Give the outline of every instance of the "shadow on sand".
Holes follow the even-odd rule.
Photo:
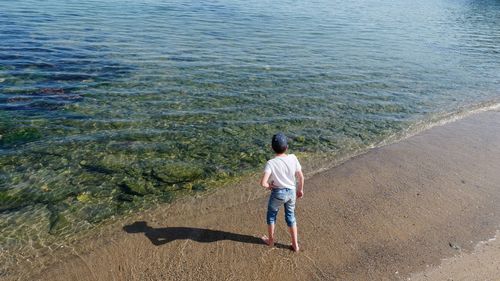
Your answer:
[[[203,243],[209,243],[218,241],[227,240],[244,243],[254,244],[266,246],[260,238],[253,236],[228,232],[215,230],[187,227],[175,227],[155,228],[148,226],[145,221],[137,221],[129,225],[124,226],[123,229],[128,233],[144,233],[146,237],[150,240],[152,244],[159,246],[176,240],[185,240],[187,239]],[[291,247],[280,243],[275,243],[275,247],[285,249],[291,249]]]

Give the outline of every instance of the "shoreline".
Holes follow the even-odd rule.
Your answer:
[[[414,281],[448,280],[451,278],[455,281],[482,280],[493,280],[500,275],[500,242],[498,238],[500,234],[498,230],[494,238],[479,242],[470,253],[466,252],[450,258],[442,260],[441,264],[427,268],[425,271],[419,272],[411,275],[407,280]]]
[[[37,280],[61,280],[74,278],[82,280],[108,280],[118,276],[120,280],[140,280],[141,276],[153,279],[227,279],[232,273],[217,264],[228,264],[230,269],[252,279],[264,279],[265,274],[278,277],[293,273],[291,277],[302,280],[320,279],[361,280],[368,278],[387,278],[395,280],[424,269],[429,265],[439,264],[442,258],[453,256],[457,251],[448,245],[457,245],[467,253],[474,246],[469,242],[485,240],[499,224],[498,210],[492,200],[500,195],[492,186],[500,180],[490,168],[482,166],[500,162],[491,151],[496,149],[492,140],[500,140],[500,134],[489,131],[487,126],[498,126],[499,111],[489,111],[470,115],[461,120],[426,130],[399,142],[375,148],[354,157],[333,168],[316,173],[306,181],[306,198],[300,203],[297,213],[303,252],[295,255],[286,250],[287,238],[281,217],[278,222],[277,231],[280,247],[268,249],[253,239],[264,233],[263,212],[267,194],[255,186],[254,182],[242,182],[238,185],[221,189],[200,198],[186,198],[170,205],[129,217],[119,228],[112,223],[109,234],[105,230],[97,242],[90,238],[66,255],[64,263],[54,263],[42,272],[31,272]],[[156,246],[147,231],[168,237],[168,228],[183,227],[189,229],[182,237]],[[460,160],[470,161],[476,170],[486,169],[485,174],[478,177],[459,164]],[[255,258],[262,261],[272,257],[272,266],[253,260],[248,264],[237,261]],[[179,270],[165,263],[172,258],[183,265]],[[486,187],[467,187],[475,180],[483,181]],[[261,274],[250,271],[251,265],[265,268]],[[133,228],[135,222],[146,221],[147,227]],[[138,233],[128,233],[120,228],[127,226]],[[475,154],[479,154],[482,163],[474,164]],[[288,265],[280,262],[280,257],[293,262]],[[319,224],[315,221],[318,216],[326,221]],[[300,271],[298,263],[303,264],[306,270]],[[330,235],[332,239],[326,239],[321,233]],[[452,147],[443,142],[451,140]],[[291,273],[286,271],[284,267],[291,267]],[[457,233],[446,233],[455,228]],[[212,254],[216,254],[216,260],[211,259]],[[438,155],[445,149],[445,156]],[[471,213],[463,214],[464,208]]]
[[[498,110],[500,107],[500,101],[494,99],[488,101],[460,107],[450,112],[443,112],[430,115],[418,121],[414,122],[407,128],[389,135],[384,136],[382,140],[362,147],[358,147],[351,150],[340,153],[324,152],[326,153],[310,152],[305,152],[293,151],[301,158],[301,162],[308,168],[306,172],[306,178],[310,177],[334,168],[356,157],[367,153],[371,150],[398,143],[435,127],[443,126],[451,122],[455,122],[472,115],[491,110]],[[128,217],[145,212],[153,211],[163,204],[170,204],[173,202],[165,203],[152,202],[153,205],[128,210],[126,213],[114,215],[109,219],[104,220],[97,225],[82,229],[78,232],[68,232],[60,236],[53,236],[46,233],[39,233],[44,238],[32,241],[28,244],[35,244],[44,245],[49,248],[69,246],[74,242],[85,238],[101,231],[100,228],[115,224],[125,220]],[[201,183],[207,187],[203,192],[188,190],[182,190],[176,191],[173,195],[173,201],[182,201],[184,197],[194,196],[197,198],[207,196],[221,188],[226,188],[231,186],[238,182],[252,181],[256,174],[255,170],[247,170],[233,177],[227,178],[221,180],[213,179],[206,179],[208,181]],[[44,250],[26,251],[26,247],[31,246],[26,244],[13,245],[14,247],[6,248],[7,256],[12,255],[24,258],[31,259],[37,258],[41,254],[48,252]],[[12,270],[12,266],[4,266],[0,270],[0,277],[6,273]],[[23,261],[15,258],[11,258],[8,264],[16,264]],[[1,262],[5,260],[0,257]],[[49,254],[53,254],[50,249]]]

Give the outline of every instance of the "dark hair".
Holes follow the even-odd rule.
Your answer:
[[[288,149],[287,138],[283,133],[278,133],[274,135],[273,134],[272,143],[272,148],[275,152],[276,153],[280,154],[285,152]]]

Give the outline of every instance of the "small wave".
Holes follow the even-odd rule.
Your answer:
[[[494,100],[462,107],[456,110],[449,112],[443,112],[431,115],[424,119],[416,122],[412,124],[407,128],[401,131],[396,132],[386,138],[381,142],[370,144],[365,147],[340,156],[336,156],[333,160],[330,158],[326,159],[319,164],[317,168],[307,173],[306,177],[310,177],[317,174],[333,168],[357,156],[365,153],[372,149],[377,148],[396,143],[409,138],[432,128],[445,125],[465,118],[478,113],[500,109],[500,101]]]
[[[500,109],[500,101],[495,100],[467,106],[465,106],[451,112],[447,112],[434,114],[409,126],[408,128],[386,139],[382,142],[376,146],[379,147],[406,139],[434,127],[440,126],[457,121],[472,115],[475,114],[487,111],[496,110]]]

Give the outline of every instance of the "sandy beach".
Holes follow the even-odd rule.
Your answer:
[[[247,179],[238,184],[199,198],[185,198],[169,205],[131,217],[110,227],[101,234],[75,244],[71,249],[61,249],[55,252],[51,263],[16,276],[7,276],[6,280],[144,280],[499,280],[499,240],[492,240],[500,226],[500,174],[497,170],[500,166],[500,111],[490,111],[472,115],[458,121],[430,129],[400,142],[371,150],[336,167],[306,178],[305,197],[297,203],[297,213],[301,253],[293,253],[290,249],[283,214],[279,213],[276,248],[268,248],[258,238],[266,232],[265,209],[268,193],[256,184],[258,179]]]
[[[497,235],[489,240],[480,242],[471,253],[462,253],[449,259],[443,260],[441,264],[437,266],[430,267],[424,271],[412,275],[412,277],[408,280],[417,281],[444,280],[464,281],[473,280],[498,280],[500,275],[500,241],[498,241],[498,231]]]

